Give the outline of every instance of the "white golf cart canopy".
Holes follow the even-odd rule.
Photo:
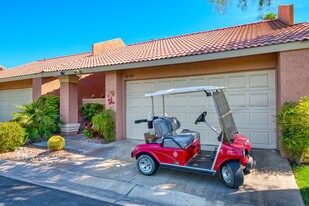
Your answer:
[[[198,86],[194,87],[190,87],[180,88],[175,88],[164,90],[157,91],[153,93],[149,94],[145,94],[145,97],[161,96],[165,95],[180,94],[186,93],[199,92],[203,91],[210,92],[214,92],[220,90],[226,89],[225,87],[219,86]]]

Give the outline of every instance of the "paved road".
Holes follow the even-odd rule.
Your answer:
[[[97,205],[116,206],[114,204],[85,197],[61,191],[40,186],[8,178],[0,176],[0,206],[40,206],[44,205],[53,206],[88,206],[99,206]]]

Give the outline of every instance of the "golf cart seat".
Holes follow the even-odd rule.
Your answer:
[[[154,120],[153,125],[155,130],[156,136],[156,137],[160,138],[157,141],[157,143],[162,143],[163,145],[163,147],[176,148],[180,148],[185,149],[193,143],[195,139],[191,134],[185,135],[184,134],[182,135],[172,134],[172,128],[169,122],[169,121],[164,118],[162,118]]]
[[[180,121],[175,117],[166,117],[165,119],[168,121],[171,126],[172,130],[173,135],[174,134],[178,134],[176,132],[177,128],[178,130],[181,126]],[[181,131],[178,135],[183,136],[187,135],[191,135],[194,137],[194,141],[195,140],[200,138],[200,133],[196,131],[194,131],[187,129],[185,129]]]

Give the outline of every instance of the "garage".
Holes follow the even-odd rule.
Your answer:
[[[227,87],[226,94],[238,128],[239,132],[250,138],[250,140],[254,148],[276,149],[276,126],[273,120],[276,110],[275,70],[266,70],[264,71],[258,71],[208,75],[170,78],[146,80],[126,81],[126,137],[129,139],[143,139],[143,133],[147,131],[147,124],[134,124],[134,120],[144,118],[146,118],[151,109],[151,99],[143,95],[149,93],[163,89],[206,85],[223,86]],[[202,144],[216,145],[217,142],[215,133],[202,124],[196,125],[194,123],[196,119],[203,111],[207,111],[207,121],[220,130],[214,106],[211,98],[205,98],[205,94],[201,93],[189,94],[173,96],[168,96],[165,98],[166,106],[166,111],[168,115],[177,117],[181,123],[181,129],[187,128],[201,132],[201,140]],[[162,99],[158,97],[154,99],[155,103],[155,115],[162,115]]]
[[[29,104],[32,100],[32,88],[27,88],[23,89],[3,90],[0,91],[0,122],[4,122],[12,119],[11,113],[17,110],[15,106],[16,105],[22,105]]]

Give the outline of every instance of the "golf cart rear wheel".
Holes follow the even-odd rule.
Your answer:
[[[138,158],[137,165],[138,169],[143,175],[147,175],[148,176],[152,175],[156,172],[158,168],[158,164],[157,163],[150,155],[144,154]]]
[[[221,166],[221,176],[223,181],[228,187],[233,188],[237,188],[243,184],[244,180],[244,174],[239,162],[240,161],[236,161],[232,160],[234,161],[230,161]]]

